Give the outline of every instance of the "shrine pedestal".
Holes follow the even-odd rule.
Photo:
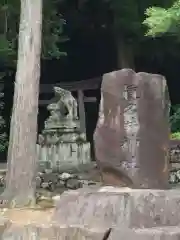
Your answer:
[[[48,105],[47,109],[50,111],[50,116],[45,122],[45,128],[39,136],[39,143],[37,146],[37,150],[39,161],[39,165],[41,170],[45,168],[50,169],[57,171],[65,171],[69,170],[78,169],[83,166],[91,163],[90,148],[90,143],[87,142],[85,133],[81,133],[79,120],[77,114],[77,103],[73,96],[72,96],[70,92],[60,88],[54,87],[55,95],[57,98],[57,102],[52,104]]]
[[[48,169],[52,169],[59,172],[63,171],[67,171],[73,169],[77,169],[83,165],[89,164],[91,160],[90,153],[90,143],[87,142],[83,143],[60,143],[56,145],[46,146],[42,147],[38,145],[37,149],[38,153],[40,170],[45,168]]]

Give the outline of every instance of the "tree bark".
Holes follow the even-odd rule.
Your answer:
[[[120,69],[126,68],[130,68],[134,70],[135,70],[134,61],[133,50],[131,45],[127,43],[123,36],[120,36],[118,33],[115,38],[116,38],[117,55],[117,67]]]
[[[32,203],[34,200],[36,188],[35,182],[35,178],[37,166],[36,146],[37,128],[38,101],[39,91],[40,67],[41,44],[42,12],[42,0],[21,0],[21,11],[19,33],[19,39],[18,56],[17,69],[15,83],[15,89],[10,131],[10,135],[8,153],[8,169],[6,181],[6,188],[1,197],[6,200],[13,206],[23,207]]]
[[[134,57],[132,44],[131,44],[127,42],[127,38],[123,30],[119,24],[119,19],[120,13],[118,9],[114,8],[112,13],[113,17],[113,28],[114,40],[116,48],[117,54],[117,68],[119,69],[130,68],[134,70],[135,70],[134,61]]]

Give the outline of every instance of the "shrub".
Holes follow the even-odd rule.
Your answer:
[[[174,132],[176,133],[172,133],[170,137],[171,139],[175,139],[180,140],[180,132]]]
[[[180,132],[180,106],[179,104],[173,107],[172,106],[173,113],[171,117],[170,115],[170,120],[171,132],[174,133]]]

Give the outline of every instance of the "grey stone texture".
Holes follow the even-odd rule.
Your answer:
[[[50,116],[48,118],[45,122],[45,128],[39,136],[39,144],[37,144],[37,152],[39,160],[39,170],[44,170],[45,168],[49,168],[58,171],[66,171],[72,169],[77,169],[84,165],[91,163],[90,148],[90,143],[86,141],[86,137],[85,133],[82,133],[80,127],[80,122],[78,118],[77,111],[77,103],[76,99],[72,96],[71,92],[58,87],[54,87],[55,96],[54,103],[52,103],[47,106],[47,110],[50,112]]]
[[[79,190],[63,192],[57,205],[53,220],[57,221],[59,225],[65,224],[66,225],[85,225],[93,228],[98,226],[103,228],[105,227],[109,228],[116,227],[120,229],[127,228],[148,228],[168,226],[178,226],[180,222],[180,190],[148,190],[124,188],[107,187],[95,188],[84,188]]]
[[[169,102],[166,82],[163,76],[145,73],[136,73],[130,69],[124,69],[118,71],[112,72],[104,75],[101,88],[101,100],[99,113],[99,117],[94,135],[95,149],[96,160],[101,171],[103,179],[106,184],[123,186],[122,184],[136,188],[168,189],[168,183],[169,166],[168,161],[169,134],[168,117],[168,106]]]
[[[81,226],[72,227],[68,226],[64,226],[60,227],[52,224],[48,224],[44,225],[44,224],[35,225],[31,224],[23,226],[12,223],[11,225],[6,228],[1,236],[1,240],[103,240],[108,230],[109,229],[89,229],[85,227]]]

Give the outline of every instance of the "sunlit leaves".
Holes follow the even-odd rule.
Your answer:
[[[147,9],[145,13],[147,17],[145,21],[143,22],[148,28],[147,34],[145,35],[152,36],[157,36],[165,33],[169,33],[179,35],[180,28],[180,1],[178,0],[171,6],[173,7],[167,8],[168,9],[162,8],[152,7]]]

